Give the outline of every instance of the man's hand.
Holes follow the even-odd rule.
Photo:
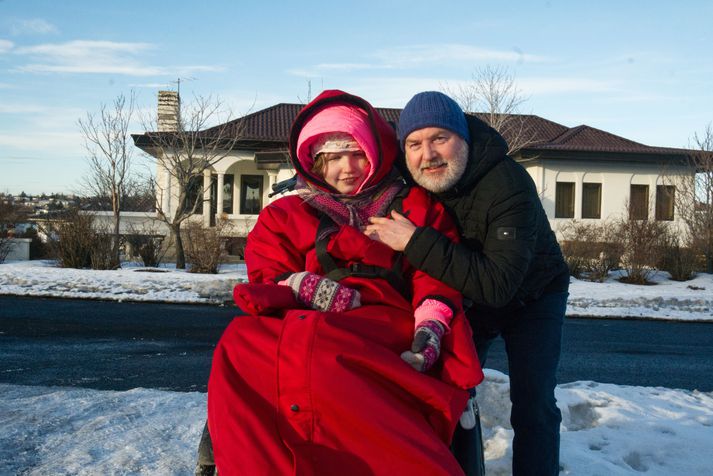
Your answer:
[[[396,251],[403,251],[413,235],[416,229],[416,227],[409,219],[395,211],[391,211],[391,218],[383,217],[373,217],[369,218],[370,224],[366,226],[364,233],[371,238],[385,244]]]

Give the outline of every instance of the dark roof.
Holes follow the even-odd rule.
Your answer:
[[[582,125],[571,128],[535,115],[511,115],[515,119],[521,121],[527,135],[527,144],[521,151],[523,156],[556,156],[563,152],[603,152],[612,154],[661,155],[682,157],[696,152],[684,149],[647,146],[587,125]],[[292,122],[303,105],[291,103],[280,103],[234,120],[226,124],[205,130],[205,135],[209,137],[211,131],[228,126],[228,135],[241,137],[237,148],[253,148],[257,150],[274,150],[286,148]],[[401,109],[391,108],[375,108],[388,121],[397,124]],[[143,145],[142,139],[146,140],[151,133],[133,136],[137,145]],[[474,114],[487,122],[487,114],[478,113]],[[504,135],[508,141],[508,134],[505,130]]]
[[[304,104],[284,103],[278,104],[255,112],[229,122],[230,133],[240,135],[242,139],[252,141],[282,141],[287,142],[292,124],[299,111],[303,108]],[[397,122],[401,110],[392,108],[376,108],[380,115],[388,121]],[[207,129],[206,134],[210,133],[211,129]]]
[[[523,126],[518,129],[524,130],[523,134],[527,136],[528,144],[539,144],[546,143],[569,130],[566,126],[560,124],[535,115],[511,115],[511,118],[516,120]],[[488,114],[484,113],[475,113],[474,115],[487,123],[489,122]],[[508,141],[507,133],[503,135]]]
[[[546,150],[587,151],[633,153],[666,154],[679,154],[688,152],[684,149],[648,146],[586,125],[581,125],[569,129],[545,142],[533,144],[534,148]]]

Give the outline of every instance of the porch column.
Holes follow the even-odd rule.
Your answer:
[[[161,195],[160,200],[160,206],[162,211],[168,216],[172,216],[173,212],[171,209],[171,175],[165,167],[160,167],[163,175],[162,180],[163,183],[159,186],[163,189],[158,191]]]
[[[210,227],[211,203],[210,197],[211,187],[211,170],[204,170],[203,185],[203,224],[205,228]]]
[[[224,173],[219,173],[217,176],[217,219],[221,216],[223,212],[224,196]]]
[[[582,207],[583,185],[583,174],[576,174],[575,191],[574,217],[574,219],[581,220],[582,218]]]
[[[162,204],[163,210],[168,216],[173,216],[173,210],[171,210],[171,192],[172,194],[171,185],[171,175],[165,167],[162,172],[165,174],[165,179],[163,187],[163,197],[161,197]]]

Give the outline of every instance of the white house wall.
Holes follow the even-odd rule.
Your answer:
[[[120,225],[119,233],[128,235],[133,234],[168,234],[169,230],[163,221],[159,220],[156,213],[150,212],[121,212]],[[83,212],[94,216],[93,228],[110,234],[113,230],[114,220],[113,212],[107,211],[97,211],[95,212]]]
[[[522,163],[535,182],[546,213],[554,230],[558,230],[561,224],[572,220],[568,218],[555,218],[555,194],[557,182],[575,182],[575,197],[574,220],[582,220],[582,195],[583,183],[593,182],[602,184],[601,195],[601,219],[583,219],[594,222],[617,217],[626,212],[626,206],[629,200],[630,184],[649,185],[650,200],[649,219],[655,219],[655,194],[657,185],[675,185],[683,180],[692,181],[690,173],[683,167],[669,167],[665,170],[657,163],[622,163],[598,161],[591,161],[584,163],[581,159],[569,161],[565,160],[548,159]],[[678,211],[674,208],[674,221],[677,227],[682,225]]]
[[[572,219],[554,218],[556,182],[573,182],[575,186],[574,220],[582,220],[582,194],[583,184],[588,182],[601,183],[601,219],[583,219],[587,221],[601,221],[617,217],[624,213],[629,199],[630,185],[635,184],[648,185],[650,194],[650,205],[649,216],[653,221],[655,214],[655,194],[657,185],[676,185],[677,181],[693,179],[683,166],[663,170],[660,164],[605,161],[592,161],[557,159],[543,159],[523,163],[536,185],[545,210],[554,230],[558,230],[563,223]],[[240,215],[241,175],[263,175],[263,189],[262,202],[264,207],[281,196],[268,197],[275,183],[288,179],[295,174],[292,168],[281,168],[273,170],[258,169],[253,151],[237,151],[221,159],[206,174],[204,184],[210,184],[210,175],[217,175],[220,184],[225,175],[234,175],[233,202],[233,213],[228,216],[238,235],[245,236],[257,220],[257,215]],[[174,180],[164,171],[159,168],[157,178],[159,184],[163,184],[159,193],[163,192],[161,204],[173,214],[178,206],[178,187]],[[674,214],[674,224],[683,229],[679,215],[675,209]],[[209,214],[205,214],[200,218],[207,227],[210,220]],[[219,186],[219,204],[222,199],[222,190]]]

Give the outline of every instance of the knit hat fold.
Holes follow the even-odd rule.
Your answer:
[[[398,134],[400,145],[403,150],[405,141],[409,134],[416,130],[428,127],[437,127],[446,129],[457,134],[470,144],[470,136],[467,122],[464,112],[454,100],[441,92],[433,91],[427,91],[416,94],[406,105],[400,115],[398,127]]]

